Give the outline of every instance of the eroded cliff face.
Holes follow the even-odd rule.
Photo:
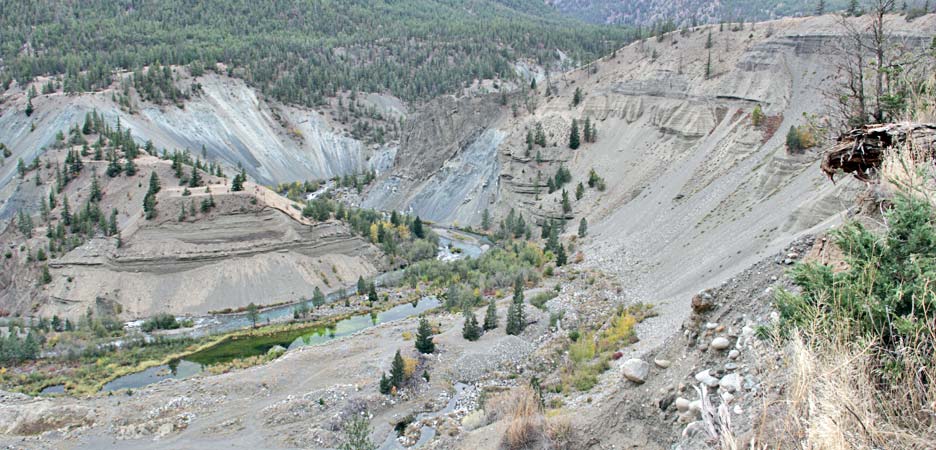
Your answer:
[[[420,106],[408,120],[403,140],[391,167],[367,192],[363,206],[387,210],[395,209],[412,213],[429,220],[438,222],[471,224],[479,220],[482,211],[498,199],[501,165],[497,152],[507,134],[493,126],[506,113],[491,96],[460,98],[446,96]]]
[[[169,162],[148,155],[137,158],[138,173],[110,178],[104,175],[106,161],[86,161],[83,171],[66,185],[49,216],[60,217],[63,199],[67,195],[74,214],[83,209],[89,197],[92,178],[96,172],[103,196],[96,206],[106,213],[115,209],[120,240],[99,234],[71,250],[50,256],[48,262],[36,261],[39,249],[49,248],[45,223],[39,222],[28,240],[13,224],[0,233],[0,246],[5,253],[0,263],[0,308],[9,313],[31,316],[79,317],[90,308],[114,313],[125,319],[147,317],[160,313],[200,314],[252,304],[272,304],[310,298],[317,287],[325,294],[351,285],[361,276],[370,277],[387,268],[382,253],[367,240],[352,233],[347,224],[334,220],[316,222],[303,218],[297,205],[264,187],[248,182],[242,192],[230,192],[230,181],[204,174],[207,187],[190,188],[178,186]],[[55,172],[54,165],[37,169],[44,184],[37,186],[32,182],[35,169],[20,186],[19,197],[35,204],[46,195]],[[156,217],[144,220],[143,205],[151,173],[156,173],[163,185],[156,197]],[[52,280],[47,285],[39,282],[42,265],[48,266]],[[44,157],[61,163],[64,150],[51,150]],[[201,203],[213,198],[215,206],[203,211]]]
[[[369,147],[346,135],[316,111],[268,102],[241,80],[210,73],[196,79],[202,86],[201,94],[194,96],[181,107],[140,102],[137,111],[128,112],[113,101],[116,88],[97,93],[76,95],[55,94],[41,95],[34,99],[35,112],[28,118],[24,113],[26,99],[25,90],[13,88],[4,95],[0,113],[0,140],[14,152],[0,169],[0,218],[6,218],[16,209],[6,206],[15,191],[16,162],[19,157],[29,163],[55,142],[56,133],[67,130],[75,124],[82,124],[86,113],[96,109],[114,127],[118,120],[141,142],[151,140],[157,149],[190,150],[194,155],[201,156],[203,147],[207,160],[223,164],[231,173],[238,164],[245,167],[250,177],[262,184],[329,178],[334,176],[361,172],[372,167],[371,156],[375,169],[386,168],[387,153],[392,155],[395,146]]]
[[[779,250],[798,235],[838,223],[861,185],[852,180],[832,186],[818,169],[821,154],[818,148],[792,154],[785,146],[785,135],[791,126],[804,126],[811,120],[821,123],[830,112],[825,94],[835,81],[833,45],[842,29],[835,16],[762,22],[737,33],[709,26],[633,44],[600,61],[555,81],[559,95],[541,96],[535,113],[506,118],[494,126],[507,134],[498,151],[502,174],[496,210],[499,218],[514,207],[528,219],[566,218],[566,235],[573,235],[582,217],[588,221],[589,237],[580,243],[587,264],[626,279],[627,297],[660,305],[661,313],[685,314],[681,300],[698,290],[719,283],[756,261]],[[902,44],[925,45],[936,26],[933,16],[909,23],[895,16],[890,26]],[[567,145],[572,119],[578,119],[580,128],[586,117],[597,124],[598,140],[571,151]],[[564,187],[572,200],[572,213],[561,210],[561,189],[549,195],[545,183],[561,165],[571,169],[574,181]],[[604,192],[586,187],[582,200],[574,200],[575,184],[586,181],[592,168],[608,183]],[[548,144],[527,155],[525,134],[539,123],[545,128]],[[578,106],[571,105],[575,90],[580,88],[585,97]],[[765,117],[755,125],[752,114],[758,105]],[[711,32],[711,48],[705,47]]]

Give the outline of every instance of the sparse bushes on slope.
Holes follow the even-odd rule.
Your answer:
[[[936,304],[936,221],[933,208],[927,200],[901,192],[895,197],[892,209],[885,214],[886,229],[875,232],[857,223],[848,224],[833,233],[833,241],[845,255],[846,269],[835,273],[830,266],[804,262],[792,271],[793,279],[801,293],[779,292],[777,302],[781,315],[780,330],[782,335],[791,336],[794,375],[790,398],[790,415],[794,433],[805,438],[808,448],[929,448],[936,439],[936,418],[927,411],[936,403],[936,332],[934,308]]]

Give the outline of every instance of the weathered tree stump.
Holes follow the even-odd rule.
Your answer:
[[[861,128],[854,129],[842,135],[837,142],[825,155],[821,163],[821,170],[834,182],[834,175],[840,171],[848,173],[865,182],[871,181],[871,176],[881,165],[887,150],[897,148],[936,156],[936,124],[905,122],[867,125]]]

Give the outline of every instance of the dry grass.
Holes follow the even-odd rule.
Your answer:
[[[932,448],[936,440],[936,421],[933,416],[936,405],[936,388],[920,384],[924,380],[935,380],[936,376],[933,366],[905,367],[887,387],[880,386],[880,374],[874,358],[874,343],[860,343],[837,341],[831,338],[807,341],[798,334],[791,339],[791,361],[793,372],[788,398],[789,404],[789,435],[801,443],[792,447],[807,449],[859,449],[863,448],[918,449]]]
[[[936,74],[931,73],[918,85],[909,82],[910,94],[907,96],[908,100],[908,112],[904,118],[906,120],[918,122],[926,122],[931,123],[936,122],[936,98],[931,94],[926,94],[936,91]]]
[[[897,192],[905,192],[926,200],[936,207],[936,175],[933,170],[934,164],[932,154],[927,149],[919,148],[913,149],[902,147],[888,151],[885,155],[880,168],[881,187],[891,195]]]
[[[575,430],[570,416],[566,414],[564,410],[553,410],[547,415],[545,428],[545,432],[551,444],[551,448],[558,450],[573,450],[575,447],[574,434]]]
[[[506,428],[501,443],[501,447],[507,450],[518,450],[536,447],[543,442],[546,436],[546,421],[537,395],[530,386],[523,385],[495,397],[489,403],[490,413],[495,417],[505,422]]]

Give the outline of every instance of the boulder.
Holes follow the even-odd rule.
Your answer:
[[[718,383],[720,388],[730,393],[733,393],[741,390],[741,380],[738,374],[732,373],[723,377]]]
[[[732,345],[729,339],[720,336],[713,339],[710,345],[711,348],[715,350],[723,350],[727,349]]]
[[[702,383],[709,387],[715,387],[719,385],[719,379],[709,373],[711,372],[707,369],[696,374],[694,378],[701,383]]]
[[[640,384],[644,383],[649,373],[650,365],[641,359],[633,358],[624,362],[622,366],[622,371],[625,378],[633,382]]]
[[[715,307],[715,303],[711,295],[704,292],[699,294],[698,294],[693,297],[691,303],[693,311],[697,314],[701,314],[713,310]]]

